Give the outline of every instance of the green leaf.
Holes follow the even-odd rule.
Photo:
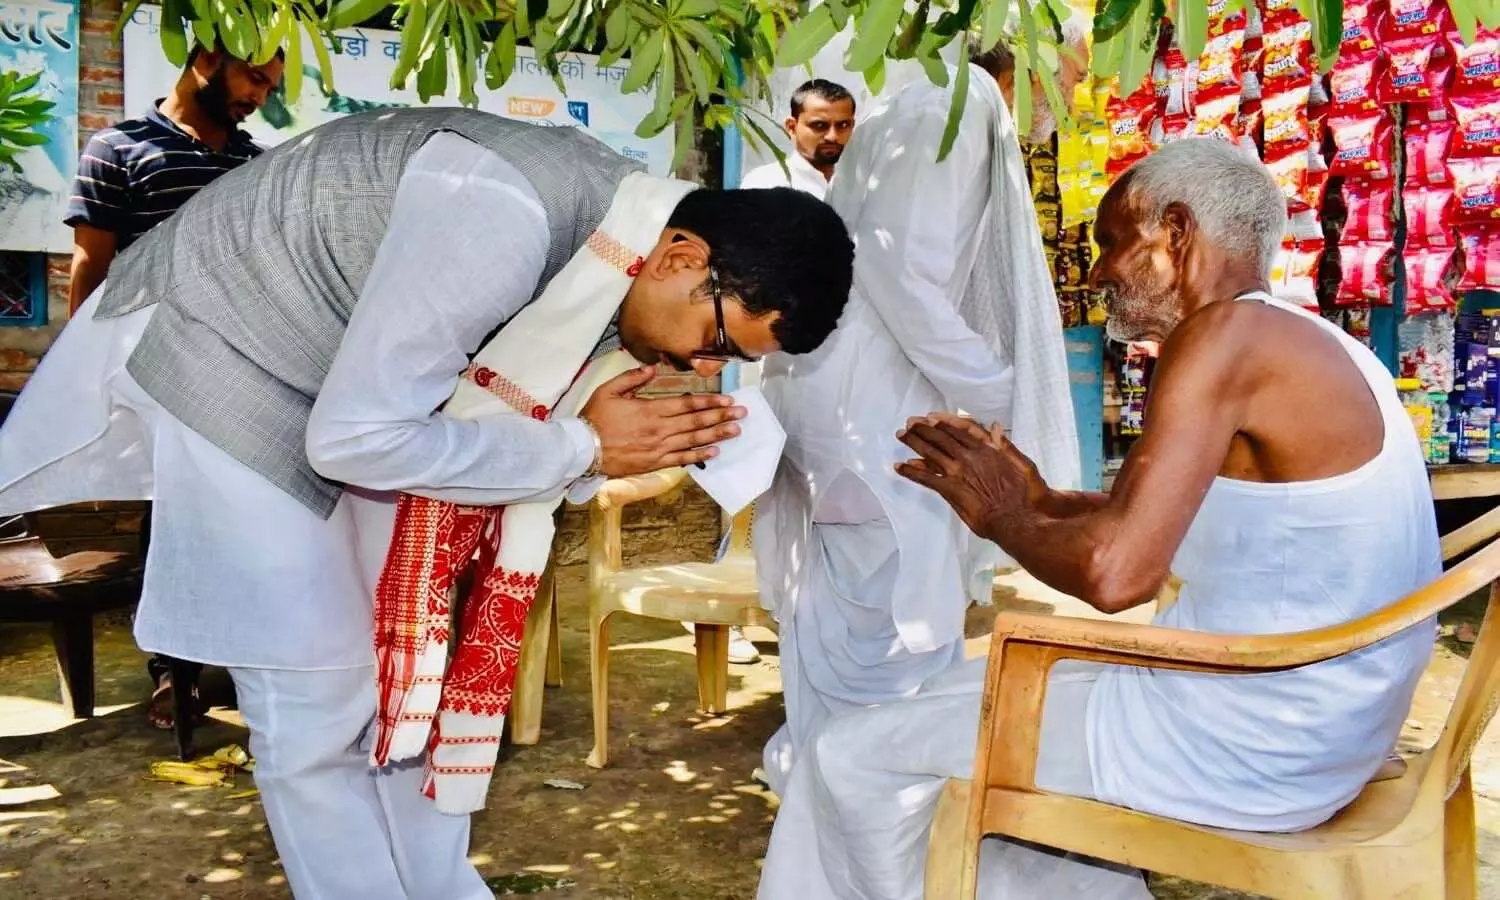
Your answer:
[[[675,171],[681,167],[692,148],[693,143],[694,121],[690,113],[679,118],[675,123],[676,133],[674,137],[674,152],[670,167],[670,171]]]
[[[1461,39],[1466,44],[1472,44],[1477,34],[1478,14],[1469,0],[1449,0],[1449,7]]]
[[[932,82],[941,87],[946,87],[949,80],[948,69],[944,62],[935,54],[918,56],[917,58],[927,75]]]
[[[432,52],[427,58],[418,74],[417,85],[419,97],[425,102],[435,96],[444,96],[447,85],[448,61],[447,35],[440,35]]]
[[[655,115],[663,124],[659,127],[664,128],[671,117],[671,104],[676,97],[677,87],[675,64],[675,55],[668,44],[671,38],[664,33],[662,38],[663,48],[659,77],[657,84],[654,111]]]
[[[287,28],[287,15],[282,8],[278,7],[273,13],[261,37],[259,50],[254,61],[257,65],[263,65],[268,62],[274,57],[277,50],[284,41]]]
[[[460,33],[455,37],[454,46],[457,59],[458,91],[459,100],[462,105],[472,108],[477,106],[478,98],[474,88],[477,78],[477,67],[481,49],[481,40],[475,23],[466,6],[460,4],[457,8],[459,12]]]
[[[1046,97],[1057,118],[1058,129],[1067,129],[1072,127],[1072,115],[1071,98],[1063,98],[1057,75],[1058,70],[1055,65],[1050,68],[1044,66],[1037,70],[1036,74]]]
[[[113,41],[120,42],[124,28],[128,24],[143,1],[144,0],[127,0],[123,7],[122,11],[115,27],[112,32]]]
[[[289,25],[285,44],[286,52],[283,79],[283,90],[289,105],[294,104],[300,96],[304,75],[302,60],[302,37],[294,22]],[[289,11],[286,15],[296,19]]]
[[[958,133],[966,105],[970,72],[968,45],[966,41],[961,48],[955,85],[938,153],[938,162],[945,160],[951,151]]]
[[[5,140],[20,147],[42,146],[48,142],[47,136],[34,131],[27,130],[16,132],[6,132],[4,136]]]
[[[718,40],[708,27],[701,22],[689,20],[678,23],[683,33],[690,37],[697,45],[708,52],[713,58],[715,64],[721,69],[729,69],[723,49]]]
[[[382,12],[389,4],[389,0],[336,0],[332,5],[327,17],[327,27],[332,31],[360,25]]]
[[[679,49],[683,66],[687,69],[690,82],[699,103],[707,106],[710,100],[710,80],[703,62],[686,37],[679,33],[673,36]]]
[[[1154,58],[1154,47],[1145,47],[1151,17],[1150,2],[1140,1],[1123,35],[1123,55],[1120,66],[1120,96],[1128,96],[1138,89],[1149,72]]]
[[[304,19],[302,23],[313,47],[319,71],[322,88],[325,94],[331,94],[333,90],[333,68],[329,52],[322,33],[313,19]]]
[[[628,28],[630,16],[627,6],[628,0],[620,0],[610,10],[605,20],[606,52],[618,51],[617,59],[623,55],[624,51],[628,46]]]
[[[253,20],[240,4],[224,6],[219,31],[225,47],[231,56],[243,60],[254,58],[259,49],[259,35]]]
[[[516,32],[513,23],[508,22],[496,37],[486,63],[487,86],[492,90],[498,90],[509,78],[513,72],[516,58]]]
[[[1500,2],[1488,1],[1490,2],[1477,2],[1475,9],[1480,22],[1483,27],[1490,30],[1500,30]]]
[[[21,76],[13,82],[10,88],[9,94],[13,96],[27,93],[36,87],[40,83],[41,72],[37,71],[25,76]]]
[[[886,76],[885,58],[882,56],[862,73],[869,91],[872,95],[878,95],[883,89]]]
[[[1094,22],[1094,35],[1096,40],[1112,37],[1122,31],[1131,19],[1138,6],[1146,4],[1149,0],[1109,0],[1096,16]]]
[[[427,0],[410,0],[405,6],[401,33],[399,54],[397,64],[392,73],[390,84],[391,89],[403,89],[407,78],[419,62],[427,24]]]
[[[191,21],[190,26],[194,40],[199,46],[213,47],[218,36],[213,18],[207,17],[200,17]]]
[[[164,0],[159,29],[161,43],[164,55],[173,66],[180,68],[186,64],[188,49],[180,0]]]
[[[908,17],[905,25],[896,39],[892,54],[895,59],[911,59],[916,56],[924,36],[929,8],[929,0],[919,0],[915,9]]]
[[[793,67],[809,63],[816,55],[838,32],[830,8],[824,3],[793,23],[782,37],[775,55],[776,64],[781,67]]]
[[[1028,134],[1031,130],[1033,109],[1032,94],[1032,83],[1029,69],[1024,58],[1017,56],[1014,80],[1014,115],[1018,135]]]
[[[862,72],[870,68],[876,60],[883,57],[887,46],[895,35],[903,9],[903,0],[872,0],[858,23],[858,32],[845,57],[845,67],[850,71]]]
[[[1207,39],[1207,12],[1205,4],[1188,0],[1178,0],[1176,5],[1175,34],[1178,46],[1187,60],[1196,60],[1202,55]]]
[[[530,16],[528,0],[515,0],[515,12],[512,20],[515,24],[517,34],[519,38],[529,38],[532,25]]]
[[[642,33],[631,56],[631,65],[621,85],[621,92],[628,94],[638,92],[650,83],[661,62],[664,43],[660,32]]]
[[[680,6],[673,14],[673,18],[699,18],[712,15],[720,5],[716,0],[683,0]]]
[[[981,18],[980,41],[980,49],[986,52],[995,47],[1003,35],[1008,12],[1010,8],[1009,0],[988,0]]]
[[[1123,57],[1123,51],[1125,40],[1123,33],[1118,32],[1111,36],[1094,42],[1090,56],[1090,71],[1095,79],[1102,81],[1118,74]]]

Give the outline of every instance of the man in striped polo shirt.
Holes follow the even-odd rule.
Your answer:
[[[220,175],[256,157],[262,150],[239,125],[263,105],[271,91],[280,83],[284,64],[281,53],[261,66],[231,57],[220,46],[210,50],[196,45],[170,95],[157,101],[144,117],[122,121],[93,135],[81,156],[65,222],[74,228],[75,238],[69,297],[70,312],[75,311],[104,279],[112,259],[153,226],[165,220],[200,189]]]
[[[104,280],[112,259],[148,230],[168,218],[194,194],[218,176],[256,157],[262,150],[239,125],[264,104],[271,90],[280,83],[284,64],[281,52],[260,66],[228,55],[220,45],[211,50],[196,45],[170,95],[157,101],[144,117],[124,121],[95,133],[81,154],[66,220],[75,233],[69,294],[70,314],[75,312]],[[155,687],[147,714],[153,725],[167,730],[173,723],[169,659],[154,655],[147,663]],[[190,664],[195,679],[201,666]]]

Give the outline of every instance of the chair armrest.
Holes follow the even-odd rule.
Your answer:
[[[1444,536],[1441,541],[1443,560],[1449,561],[1481,544],[1489,542],[1500,532],[1500,507],[1496,507],[1483,515]]]
[[[593,499],[593,503],[603,509],[617,509],[663,495],[681,484],[687,474],[685,469],[678,467],[647,474],[608,480],[600,489]]]
[[[1101,663],[1216,673],[1266,672],[1296,668],[1354,652],[1418,624],[1494,582],[1500,574],[1500,544],[1493,543],[1425,587],[1361,619],[1321,629],[1274,635],[1225,635],[1108,621],[1078,619],[1004,610],[996,617],[987,670],[975,780],[981,785],[1032,792],[1048,671],[1058,660],[1075,659]]]

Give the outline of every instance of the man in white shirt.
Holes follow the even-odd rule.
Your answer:
[[[847,89],[841,85],[824,79],[813,79],[801,85],[794,93],[790,102],[790,115],[785,122],[785,128],[792,141],[794,152],[786,156],[785,168],[778,162],[769,163],[745,173],[740,186],[746,188],[789,186],[824,199],[837,164],[855,128],[855,101]]]
[[[409,109],[346,117],[309,132],[212,183],[118,262],[46,355],[0,432],[0,507],[15,512],[86,499],[154,499],[156,518],[135,634],[142,649],[227,668],[234,679],[268,820],[290,885],[299,899],[481,900],[491,895],[467,857],[469,809],[482,802],[488,767],[474,792],[444,787],[473,772],[452,765],[424,771],[423,745],[373,768],[386,727],[390,681],[374,634],[388,576],[406,577],[397,512],[424,501],[515,510],[563,496],[583,500],[610,478],[708,459],[742,414],[725,396],[637,398],[659,363],[712,376],[729,359],[816,347],[832,329],[848,291],[852,246],[829,208],[792,190],[716,192],[646,175],[579,130],[530,127],[471,110]],[[496,371],[470,362],[481,341],[552,308],[551,324],[515,336],[532,347],[578,353],[554,388],[529,382],[536,370]],[[603,384],[575,414],[556,397],[619,346],[643,364]],[[509,413],[462,419],[437,412],[459,389],[503,401]],[[499,622],[458,620],[502,661],[518,647],[494,639]],[[469,742],[493,755],[499,733]],[[577,286],[555,305],[552,282]],[[447,717],[451,667],[439,685]],[[470,696],[490,697],[488,682],[471,684]]]
[[[976,576],[1001,562],[998,550],[973,538],[940,499],[897,477],[892,467],[905,453],[893,435],[908,417],[936,409],[966,412],[982,423],[1004,425],[1039,463],[1051,484],[1076,485],[1079,459],[1059,313],[1016,133],[997,74],[971,65],[963,119],[949,157],[936,161],[957,78],[944,89],[924,80],[906,85],[864,119],[842,160],[827,201],[845,220],[858,248],[851,301],[833,338],[818,351],[799,360],[776,354],[764,362],[764,390],[789,436],[774,485],[758,504],[754,539],[762,601],[777,617],[787,723],[767,744],[763,765],[767,782],[780,793],[804,740],[830,715],[911,695],[927,680],[961,660],[964,616],[972,583],[989,593],[989,580]],[[1082,54],[1071,54],[1061,80],[1067,97],[1085,68]],[[1083,28],[1071,18],[1068,35],[1081,46]]]

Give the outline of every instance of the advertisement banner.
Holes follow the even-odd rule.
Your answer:
[[[635,126],[654,106],[653,90],[626,95],[619,91],[627,66],[600,67],[596,56],[570,53],[561,65],[565,96],[537,62],[532,49],[518,46],[514,73],[499,91],[488,91],[482,83],[476,86],[480,110],[539,125],[582,128],[623,155],[643,162],[653,175],[668,175],[673,149],[672,128],[647,141],[634,136]],[[324,92],[311,48],[304,47],[304,79],[298,103],[289,105],[279,91],[245,126],[255,140],[269,147],[339,116],[371,109],[423,105],[415,92],[415,73],[402,91],[388,87],[398,56],[399,32],[357,28],[337,32],[343,52],[331,53],[334,92]],[[142,4],[123,32],[125,114],[137,117],[168,92],[180,73],[163,55],[158,32],[159,8]],[[427,106],[459,106],[456,96],[434,97]]]
[[[50,118],[36,129],[48,142],[19,152],[20,173],[0,164],[0,250],[31,252],[72,252],[72,230],[63,224],[76,166],[79,146],[77,128],[79,54],[79,14],[77,0],[0,0],[0,71],[16,72],[24,76],[42,73],[34,92],[55,104],[48,114]]]

